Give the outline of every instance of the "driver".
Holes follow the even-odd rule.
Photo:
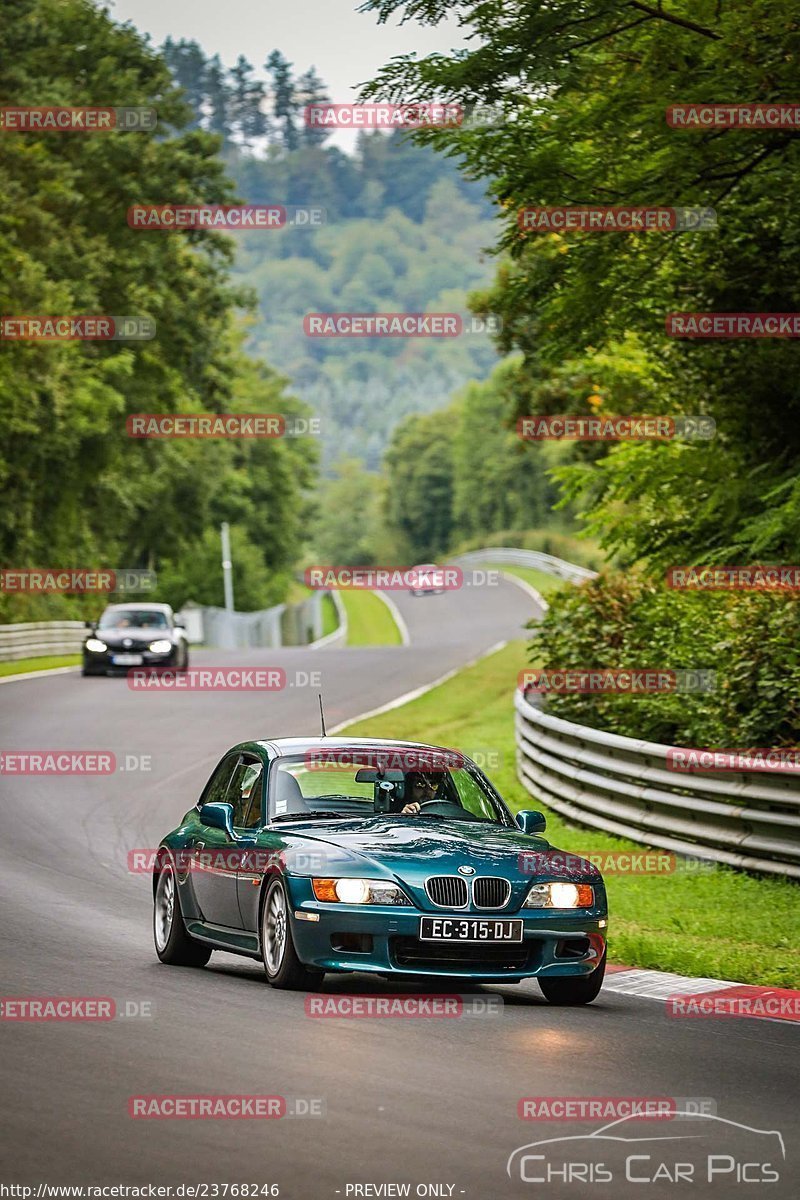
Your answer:
[[[431,773],[415,771],[409,773],[406,777],[406,795],[411,798],[400,811],[401,815],[415,815],[420,813],[421,804],[436,799],[440,787],[441,777],[440,773]]]

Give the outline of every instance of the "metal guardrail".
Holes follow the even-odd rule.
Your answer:
[[[48,622],[30,622],[4,625],[0,625],[0,661],[14,661],[27,658],[73,654],[80,652],[85,632],[84,621],[50,621]]]
[[[457,564],[478,564],[490,561],[502,564],[534,568],[567,581],[579,583],[597,577],[596,572],[545,553],[506,547],[487,547],[486,549],[471,551],[453,558]]]
[[[515,698],[518,778],[527,791],[570,821],[677,854],[701,858],[742,869],[800,878],[800,778],[754,771],[685,775],[666,768],[668,746],[601,731],[549,715],[517,691]]]
[[[323,619],[323,596],[331,593],[319,590],[297,604],[283,604],[252,613],[230,613],[224,609],[187,604],[178,616],[186,622],[190,643],[201,642],[208,646],[231,649],[255,647],[276,647],[311,644],[322,639]],[[0,662],[54,655],[79,654],[87,631],[83,621],[51,621],[0,625]],[[341,638],[341,607],[334,596],[340,621],[340,629],[330,636],[331,643]]]
[[[273,648],[311,644],[322,639],[323,619],[323,598],[329,592],[319,589],[297,604],[280,604],[265,610],[243,613],[212,607],[199,608],[202,621],[202,641],[207,646],[231,649],[262,647]]]

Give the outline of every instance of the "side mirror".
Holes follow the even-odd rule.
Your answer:
[[[530,835],[543,832],[546,827],[546,819],[543,813],[535,810],[522,810],[516,814],[515,820],[517,825],[523,833]]]
[[[208,803],[201,806],[199,813],[201,823],[208,827],[219,829],[226,833],[232,841],[235,837],[232,824],[233,812],[233,806],[228,803]]]
[[[175,628],[178,629],[185,630],[186,626],[183,620],[174,619],[173,623]]]
[[[95,630],[97,622],[96,621],[86,620],[84,623],[85,628],[92,630]]]

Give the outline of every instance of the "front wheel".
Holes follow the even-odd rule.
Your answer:
[[[565,1006],[573,1006],[587,1004],[595,1000],[601,989],[604,977],[606,962],[606,951],[604,950],[600,963],[588,976],[544,978],[538,980],[540,988],[547,1001],[551,1004]]]
[[[262,957],[268,982],[274,988],[295,990],[314,986],[321,982],[324,973],[305,967],[298,958],[294,945],[289,915],[289,905],[286,887],[281,879],[276,877],[269,884],[262,907],[260,932]]]
[[[172,965],[197,967],[206,966],[212,952],[211,948],[191,938],[185,930],[180,907],[180,901],[172,862],[165,862],[159,875],[154,898],[154,937],[156,952],[162,962]]]

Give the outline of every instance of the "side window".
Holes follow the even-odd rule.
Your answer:
[[[207,785],[198,803],[212,803],[223,802],[226,798],[226,794],[231,775],[238,760],[238,755],[228,755],[219,765]]]
[[[226,798],[233,807],[233,827],[253,828],[261,823],[262,764],[258,761],[248,758],[239,762],[230,782]]]

